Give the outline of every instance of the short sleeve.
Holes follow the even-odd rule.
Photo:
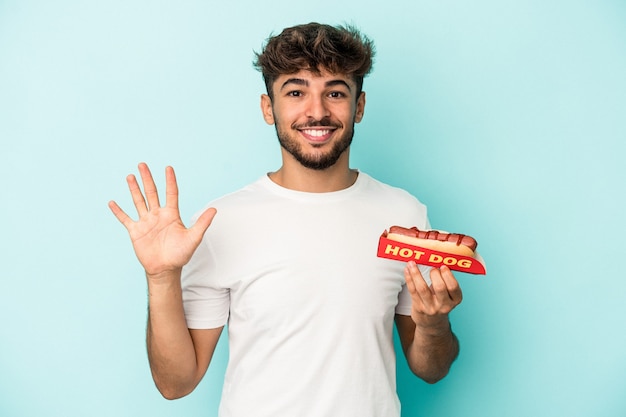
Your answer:
[[[188,263],[183,269],[181,281],[183,293],[183,306],[188,328],[193,329],[208,329],[221,327],[227,323],[229,315],[230,301],[229,288],[222,288],[218,285],[215,270],[215,264],[208,242],[205,237]]]

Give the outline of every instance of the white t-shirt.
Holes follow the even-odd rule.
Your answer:
[[[183,299],[188,327],[196,329],[214,328],[228,324],[229,356],[220,409],[220,417],[350,417],[391,417],[400,415],[400,406],[396,391],[395,356],[392,333],[395,313],[410,315],[411,301],[405,288],[403,275],[404,263],[376,257],[378,240],[383,231],[393,225],[428,227],[426,207],[405,191],[381,183],[360,172],[357,181],[348,189],[327,193],[305,193],[282,188],[265,176],[248,186],[211,203],[218,211],[200,246],[183,272]]]

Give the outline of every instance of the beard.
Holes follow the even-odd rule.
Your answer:
[[[341,126],[331,122],[326,117],[322,120],[296,126],[291,126],[291,130],[281,128],[278,120],[275,120],[275,126],[278,139],[281,147],[289,153],[304,167],[315,170],[324,170],[334,165],[342,155],[351,145],[354,133],[354,121],[351,126],[343,132],[343,134],[332,143],[329,151],[325,152],[320,149],[330,144],[310,144],[312,147],[318,149],[318,152],[304,153],[302,144],[297,139],[293,137],[293,132],[300,128],[322,126],[326,126],[339,128]]]

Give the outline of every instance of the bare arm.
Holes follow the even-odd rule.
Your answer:
[[[149,278],[149,312],[146,337],[146,341],[150,366],[153,378],[157,387],[163,396],[168,399],[174,399],[182,397],[190,393],[199,383],[207,370],[221,333],[222,327],[214,329],[188,329],[184,315],[179,272],[174,279],[166,275],[160,283],[155,277]]]
[[[139,218],[135,222],[113,201],[108,204],[113,213],[128,231],[136,254],[146,273],[149,298],[149,314],[147,330],[147,346],[152,374],[157,387],[164,397],[171,399],[183,396],[192,391],[205,374],[221,332],[222,328],[206,330],[189,330],[184,317],[180,279],[182,268],[190,259],[215,215],[215,209],[207,209],[192,227],[186,228],[181,220],[178,205],[178,191],[174,170],[170,167],[166,167],[166,204],[161,208],[156,187],[147,165],[142,163],[139,167],[144,189],[145,198],[134,175],[128,175],[127,181]]]
[[[449,312],[461,302],[462,294],[459,285],[449,268],[433,269],[431,273],[431,286],[429,287],[414,263],[410,262],[407,266],[405,272],[405,279],[412,298],[412,309],[411,316],[396,315],[396,324],[403,349],[409,366],[413,373],[429,383],[434,383],[446,376],[452,363],[458,355],[459,343],[452,331],[448,317]]]

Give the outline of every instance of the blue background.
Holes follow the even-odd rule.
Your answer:
[[[193,395],[171,403],[161,398],[151,382],[144,345],[146,285],[125,231],[106,207],[111,198],[132,209],[124,179],[141,160],[150,163],[161,186],[165,164],[177,168],[184,220],[212,199],[248,183],[281,164],[274,129],[264,124],[258,105],[264,85],[250,63],[266,37],[284,27],[307,22],[354,23],[375,40],[378,52],[374,73],[365,82],[368,100],[365,118],[356,131],[351,165],[393,185],[406,188],[428,205],[434,227],[475,235],[489,267],[486,278],[459,274],[465,298],[451,317],[463,349],[448,378],[432,387],[410,376],[402,359],[398,364],[403,416],[626,416],[626,312],[624,184],[626,177],[626,2],[617,0],[429,1],[210,2],[206,1],[62,1],[0,0],[0,319],[0,416],[215,416],[227,354],[227,341],[222,339],[209,373]]]

